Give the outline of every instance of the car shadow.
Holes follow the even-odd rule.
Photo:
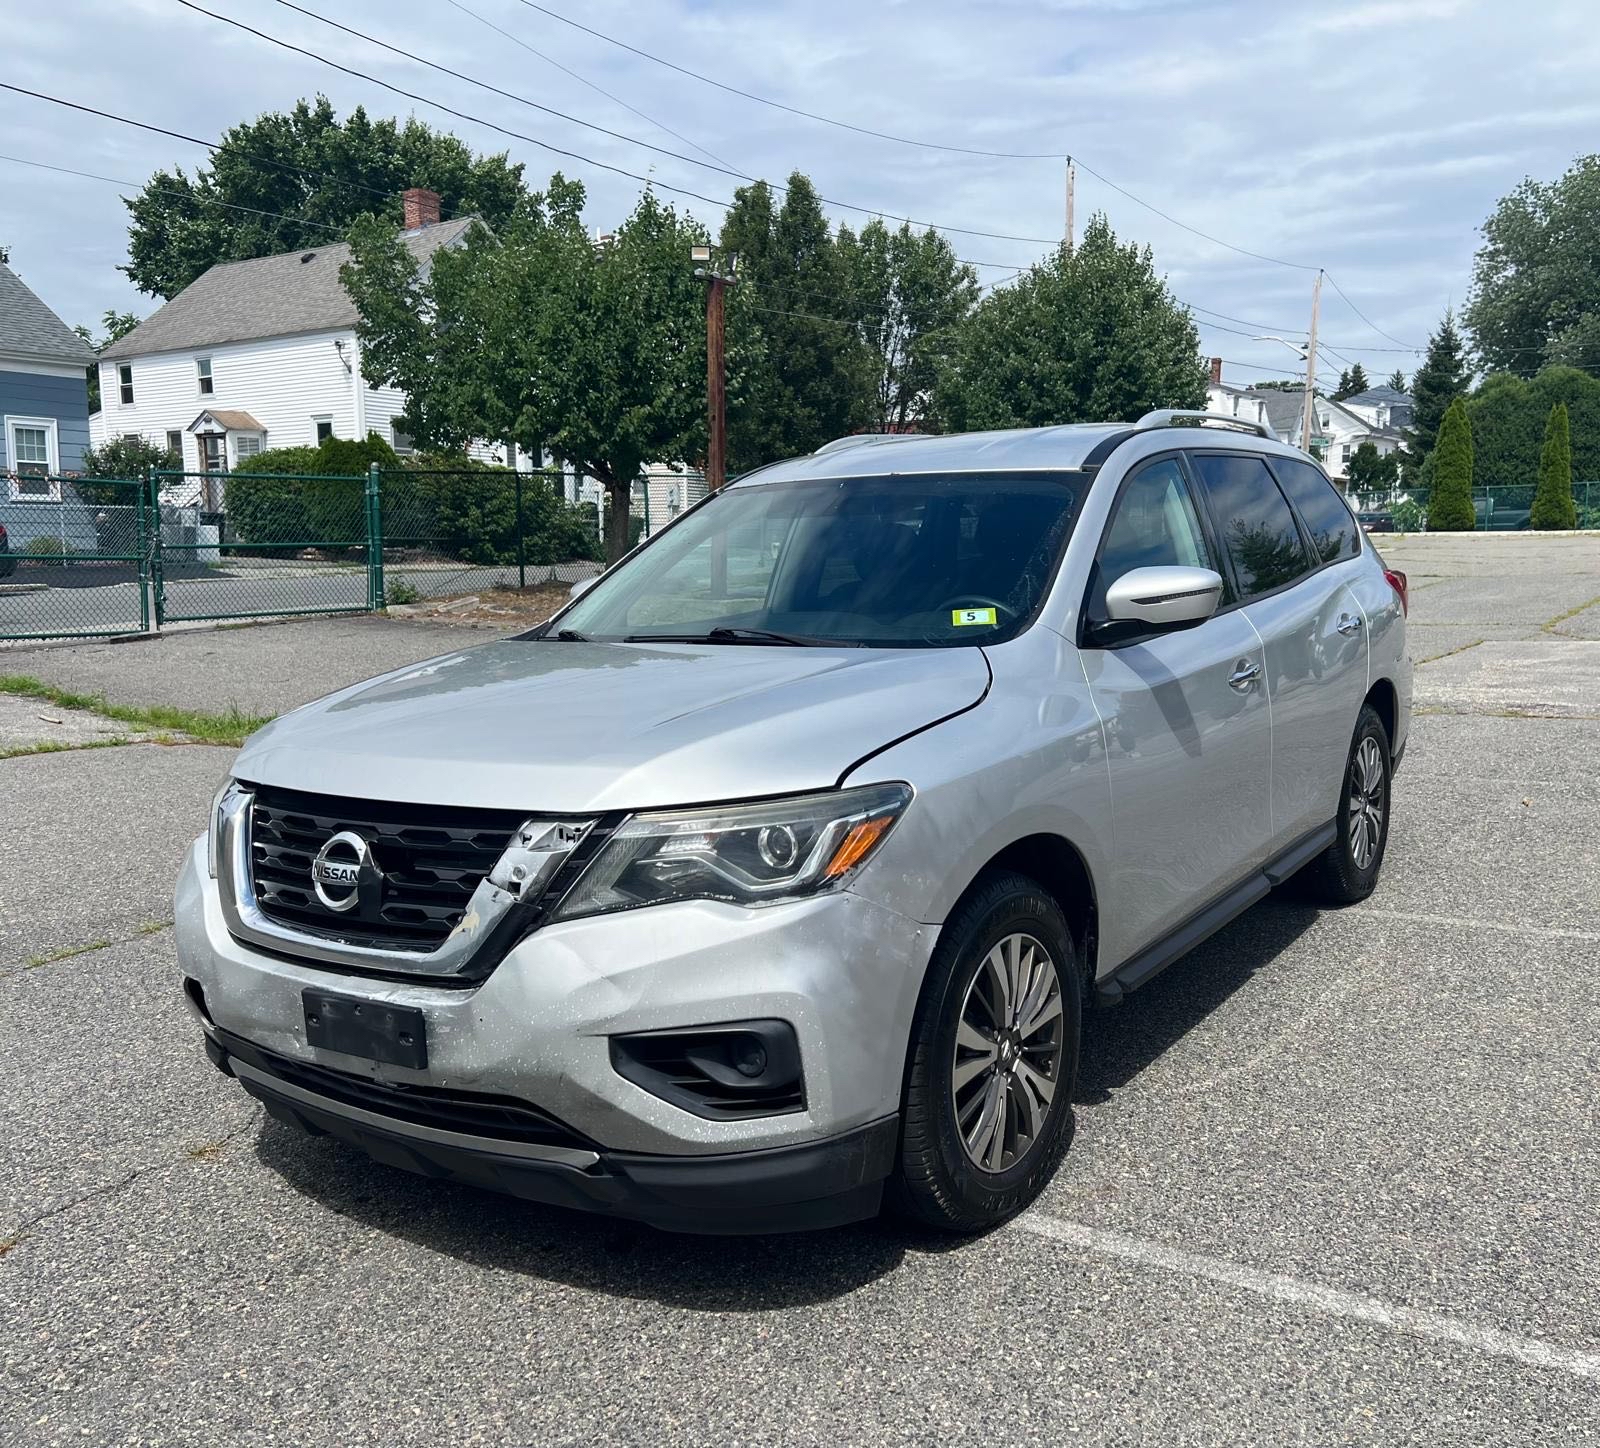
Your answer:
[[[908,1254],[933,1255],[956,1249],[972,1239],[921,1230],[889,1218],[821,1232],[749,1237],[702,1237],[676,1234],[580,1212],[535,1204],[386,1167],[330,1137],[311,1138],[265,1115],[254,1147],[259,1161],[302,1194],[344,1217],[473,1266],[524,1275],[591,1291],[701,1312],[753,1312],[817,1304],[847,1295],[894,1271]],[[1318,910],[1276,895],[1261,903],[1117,1007],[1089,1015],[1075,1101],[1082,1106],[1102,1103],[1151,1064],[1303,934],[1317,918]]]
[[[374,1162],[354,1148],[330,1138],[311,1138],[265,1115],[255,1144],[257,1159],[299,1192],[337,1214],[473,1266],[525,1275],[605,1294],[704,1312],[752,1312],[817,1304],[846,1295],[891,1272],[922,1238],[886,1219],[822,1232],[750,1237],[704,1237],[677,1234],[581,1212],[535,1204],[457,1184],[432,1180]]]
[[[1320,911],[1282,890],[1262,901],[1112,1009],[1090,1011],[1085,1018],[1084,1047],[1074,1099],[1079,1106],[1100,1104],[1150,1066],[1259,972],[1271,968],[1280,955],[1317,921]]]

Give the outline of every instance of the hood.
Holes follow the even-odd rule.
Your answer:
[[[233,768],[239,779],[317,793],[418,803],[572,813],[665,807],[831,787],[862,757],[977,703],[989,685],[989,668],[980,648],[891,650],[732,645],[641,645],[509,640],[453,653],[354,686],[284,716],[252,736]]]

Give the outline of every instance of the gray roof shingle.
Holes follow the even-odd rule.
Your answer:
[[[115,359],[293,334],[354,327],[358,318],[355,305],[339,279],[339,269],[351,257],[348,244],[338,243],[307,250],[215,265],[100,356]],[[422,263],[440,248],[454,243],[478,219],[467,217],[435,224],[402,234],[401,240]]]
[[[1411,404],[1414,398],[1409,394],[1384,384],[1366,389],[1362,392],[1343,399],[1345,402],[1366,405],[1385,403],[1390,404]]]
[[[89,366],[94,360],[94,351],[32,292],[8,266],[0,263],[0,355],[17,358]]]

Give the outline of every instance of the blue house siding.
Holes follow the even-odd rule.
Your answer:
[[[83,374],[65,377],[0,369],[0,475],[10,471],[9,436],[3,420],[8,417],[52,418],[56,421],[59,469],[66,474],[82,471],[84,450],[89,446],[87,380]],[[74,552],[94,552],[98,548],[94,514],[81,502],[70,495],[60,502],[13,500],[9,486],[0,481],[0,523],[6,527],[13,551],[22,551],[34,538],[53,538]]]
[[[66,377],[0,370],[0,420],[9,415],[54,418],[57,423],[60,470],[69,473],[79,472],[83,465],[83,454],[89,443],[87,380],[85,375]],[[0,426],[0,471],[8,470],[12,463],[7,453],[9,440]]]

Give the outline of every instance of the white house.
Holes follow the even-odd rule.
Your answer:
[[[362,378],[356,307],[338,276],[351,251],[343,243],[214,266],[99,356],[102,409],[90,418],[90,439],[97,448],[114,436],[137,436],[180,452],[185,470],[224,475],[241,459],[270,447],[312,445],[329,436],[359,439],[374,431],[404,455],[412,445],[396,421],[406,401],[399,389],[371,387]],[[459,245],[476,218],[440,221],[438,194],[417,187],[405,192],[403,242],[424,267],[439,248]],[[485,460],[515,462],[508,447],[474,446],[473,454]],[[207,481],[205,501],[215,507],[220,500]]]
[[[1314,398],[1312,449],[1335,479],[1343,478],[1357,446],[1370,441],[1381,456],[1401,450],[1404,440],[1401,426],[1410,420],[1410,398],[1385,386],[1341,402],[1319,395]],[[1304,449],[1303,424],[1304,394],[1299,390],[1241,388],[1222,382],[1220,359],[1212,359],[1206,410],[1269,424],[1283,441]]]

